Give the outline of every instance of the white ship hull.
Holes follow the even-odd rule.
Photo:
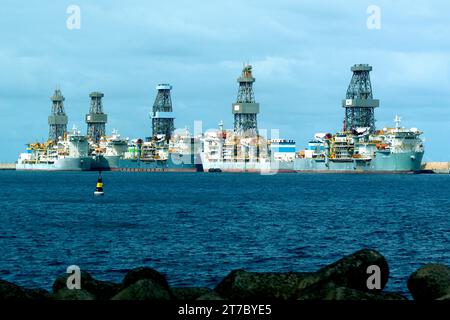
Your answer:
[[[88,157],[75,157],[73,158],[68,157],[62,158],[56,160],[52,163],[28,163],[30,162],[22,163],[16,163],[16,170],[42,171],[87,171],[91,169],[91,163],[92,159]]]
[[[295,172],[294,167],[294,162],[284,161],[268,161],[270,160],[260,162],[254,161],[244,162],[246,161],[215,161],[206,159],[204,154],[202,154],[201,159],[204,172],[234,172],[238,173],[243,172],[254,173],[271,174],[280,173]]]

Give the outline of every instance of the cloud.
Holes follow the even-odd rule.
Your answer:
[[[343,110],[340,104],[351,77],[350,66],[356,63],[370,63],[375,68],[371,74],[376,97],[382,100],[377,114],[381,126],[397,113],[430,135],[435,135],[436,126],[446,127],[450,102],[448,96],[448,64],[450,44],[447,40],[450,29],[447,14],[450,4],[438,1],[418,2],[381,0],[376,3],[381,7],[382,30],[366,29],[367,8],[373,1],[258,1],[140,1],[92,1],[80,0],[75,3],[81,7],[81,29],[71,31],[66,28],[66,8],[73,2],[30,1],[19,3],[13,1],[3,2],[0,14],[0,65],[2,72],[0,79],[0,110],[3,114],[0,147],[2,151],[0,161],[13,161],[25,142],[47,135],[46,117],[50,111],[50,96],[55,86],[60,85],[66,98],[66,109],[71,120],[84,129],[83,118],[88,109],[89,91],[98,90],[105,92],[105,109],[109,114],[108,130],[118,128],[123,136],[147,136],[150,132],[149,112],[156,93],[155,86],[161,82],[169,82],[174,85],[173,96],[177,127],[193,126],[193,120],[204,120],[204,127],[215,127],[221,119],[231,128],[233,120],[230,107],[237,94],[237,78],[240,74],[243,62],[250,61],[254,67],[256,100],[261,104],[260,125],[280,128],[285,136],[296,139],[299,145],[304,145],[314,132],[338,130],[342,124]],[[441,158],[442,148],[430,143],[427,148],[428,157]]]

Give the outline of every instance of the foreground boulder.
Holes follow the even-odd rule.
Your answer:
[[[151,268],[145,267],[140,267],[130,270],[124,277],[122,284],[122,290],[111,299],[116,300],[169,300],[173,298],[173,295],[166,279],[164,275]]]
[[[140,280],[147,279],[151,280],[156,283],[163,287],[169,288],[168,283],[164,275],[152,268],[144,267],[138,267],[140,268],[131,269],[125,276],[122,283],[123,288],[126,288]]]
[[[352,301],[369,300],[373,301],[382,300],[407,300],[407,298],[399,294],[395,293],[371,293],[346,287],[339,286],[333,283],[327,283],[323,285],[318,284],[310,287],[302,291],[299,297],[299,300],[333,300]]]
[[[230,299],[259,299],[296,300],[303,296],[302,291],[314,286],[317,288],[327,288],[327,284],[331,283],[336,287],[340,287],[353,289],[364,292],[373,293],[380,292],[385,286],[388,280],[389,274],[389,268],[386,260],[381,254],[374,250],[364,249],[345,257],[330,265],[325,267],[314,273],[297,273],[293,272],[285,273],[265,273],[247,272],[243,270],[237,270],[233,271],[220,282],[215,289],[221,296]],[[380,289],[369,289],[367,285],[367,281],[371,274],[367,274],[368,267],[374,265],[380,267]]]
[[[447,295],[446,295],[435,300],[444,301],[450,301],[450,294],[449,294]]]
[[[31,298],[24,289],[14,284],[4,280],[0,280],[0,300],[26,300],[31,299]]]
[[[47,290],[43,289],[32,289],[24,288],[25,293],[32,299],[35,300],[49,300],[51,299],[51,295]]]
[[[345,257],[330,265],[324,267],[310,277],[308,282],[304,283],[305,286],[321,283],[327,283],[331,282],[339,286],[372,293],[382,291],[388,282],[389,274],[389,268],[386,260],[381,254],[374,250],[368,249],[363,249]],[[367,285],[367,281],[371,274],[367,272],[369,266],[377,266],[380,270],[380,289],[369,289]]]
[[[87,291],[97,299],[100,300],[108,300],[120,291],[121,285],[106,281],[102,281],[94,279],[88,272],[81,271],[81,289]],[[56,293],[62,289],[67,289],[67,280],[70,275],[66,273],[61,275],[57,278],[53,284],[52,288],[54,293]],[[78,289],[76,289],[68,291],[74,291]]]
[[[297,273],[293,272],[285,273],[265,273],[249,272],[242,270],[234,270],[227,276],[216,286],[215,291],[221,296],[230,299],[274,299],[283,300],[296,299],[297,297],[298,288],[303,286],[301,283],[311,275],[307,273]]]
[[[215,294],[214,290],[204,287],[175,287],[171,289],[173,296],[175,300],[184,301],[195,300],[202,296],[208,295],[211,294]]]
[[[83,289],[75,289],[71,290],[66,287],[59,290],[50,297],[55,300],[95,300],[96,297],[91,293]]]
[[[114,300],[171,300],[171,292],[166,287],[161,285],[153,280],[149,279],[143,279],[137,281],[121,291],[111,299]]]
[[[450,295],[450,269],[448,266],[439,264],[427,264],[413,273],[408,280],[408,288],[415,300],[425,300],[446,299],[443,297]]]

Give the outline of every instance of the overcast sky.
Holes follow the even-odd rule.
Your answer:
[[[315,132],[332,132],[341,129],[344,111],[341,105],[351,77],[350,67],[356,63],[368,63],[373,66],[372,79],[374,97],[381,100],[380,108],[376,110],[377,127],[392,125],[396,113],[403,117],[403,125],[423,129],[426,142],[425,160],[450,161],[450,85],[449,80],[450,40],[450,4],[446,1],[299,1],[128,1],[2,1],[0,6],[0,161],[14,161],[28,142],[46,139],[48,134],[47,119],[55,86],[59,85],[65,98],[65,108],[69,118],[69,127],[75,124],[85,133],[84,115],[89,111],[89,92],[96,90],[104,92],[104,108],[109,117],[107,131],[117,128],[124,137],[146,137],[152,132],[149,114],[154,101],[157,83],[171,83],[176,126],[193,128],[193,120],[202,120],[204,129],[215,127],[221,119],[229,129],[233,124],[231,104],[236,98],[238,86],[236,80],[241,71],[243,62],[250,62],[254,68],[256,101],[260,103],[259,128],[280,129],[281,136],[296,140],[299,147],[304,147]],[[80,29],[67,29],[68,5],[78,5],[81,11]],[[369,29],[367,7],[377,5],[381,10],[381,29]]]

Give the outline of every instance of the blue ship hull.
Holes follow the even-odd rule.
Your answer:
[[[112,157],[104,156],[97,157],[92,163],[91,170],[96,171],[118,171],[141,172],[200,172],[204,170],[198,158],[194,155],[172,155],[166,160],[153,159],[151,160],[129,159],[124,159],[119,157],[113,156]]]
[[[421,165],[423,156],[423,152],[415,152],[393,153],[380,151],[376,153],[375,157],[372,159],[356,159],[342,160],[318,158],[308,159],[310,158],[299,158],[295,160],[294,167],[295,171],[300,172],[349,173],[364,173],[368,172],[381,173],[412,173],[421,171]]]

